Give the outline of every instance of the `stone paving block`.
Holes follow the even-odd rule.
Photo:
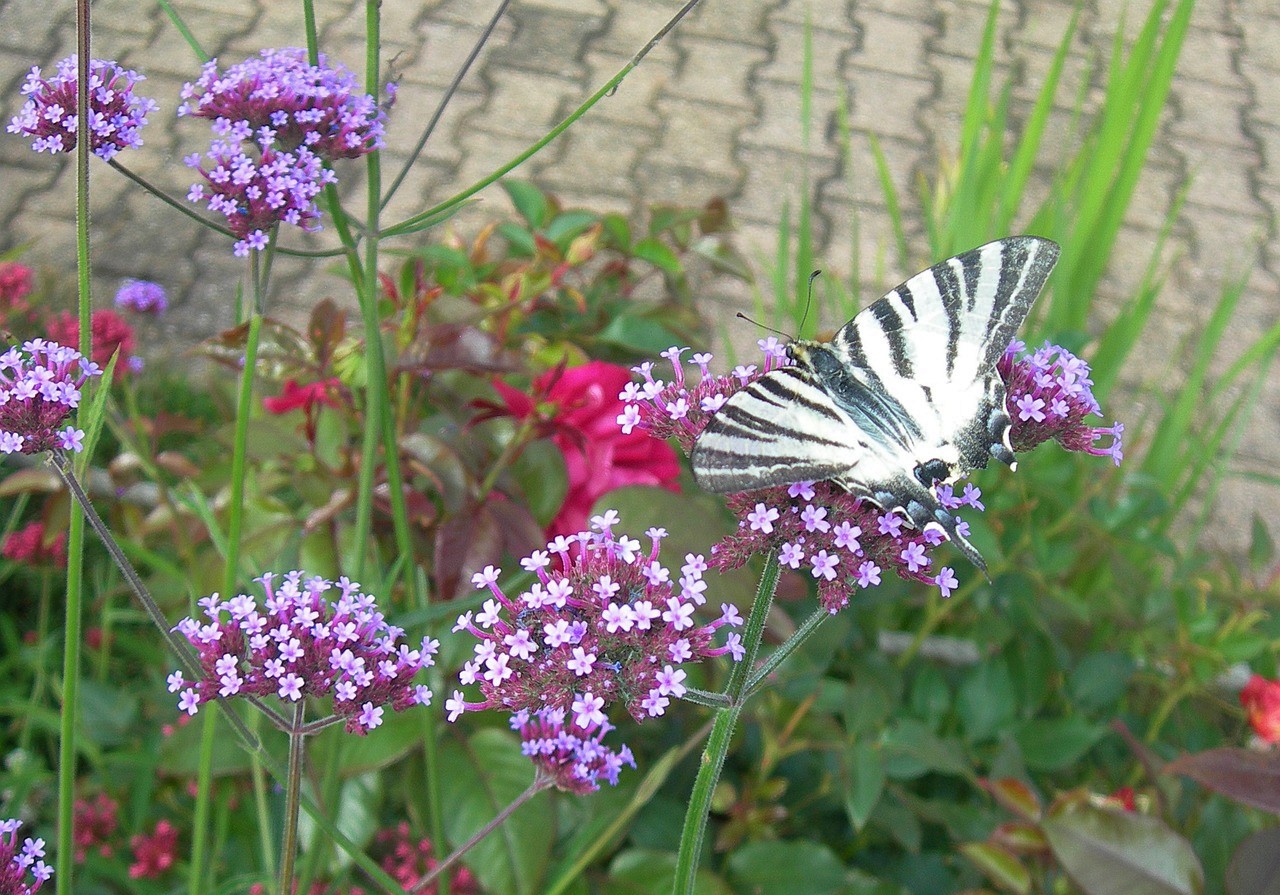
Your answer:
[[[488,102],[474,114],[475,124],[490,132],[525,138],[526,145],[532,142],[561,120],[571,107],[566,107],[566,101],[578,101],[586,97],[577,81],[559,76],[504,68],[493,76]]]
[[[1171,94],[1175,112],[1168,125],[1168,133],[1197,147],[1207,144],[1218,146],[1238,147],[1247,150],[1251,148],[1250,141],[1242,131],[1242,117],[1250,101],[1248,93],[1242,89],[1225,87],[1187,79],[1179,79]]]
[[[680,35],[729,40],[738,43],[752,44],[766,49],[771,41],[765,25],[765,18],[777,4],[761,2],[757,0],[743,0],[737,3],[717,2],[705,2],[695,9],[679,27]]]
[[[764,80],[799,85],[802,79],[805,39],[803,25],[771,19],[766,23],[775,41],[769,63],[760,67],[759,77]],[[842,80],[842,62],[857,43],[857,36],[850,23],[841,30],[813,29],[811,35],[813,85],[831,89]],[[738,72],[736,65],[731,71]]]
[[[12,4],[0,9],[0,48],[13,51],[29,60],[22,63],[19,71],[23,76],[34,64],[50,71],[54,63],[72,52],[75,44],[75,16],[74,5],[57,8],[50,14],[50,7],[42,6],[37,14],[35,3],[29,9],[13,9]]]
[[[1076,4],[1053,0],[1047,3],[1042,0],[1026,11],[1021,17],[1015,41],[1020,54],[1033,49],[1047,50],[1051,53],[1057,50],[1069,29]],[[1072,41],[1073,52],[1083,47],[1078,25]]]
[[[730,155],[730,149],[736,142],[740,130],[752,122],[754,115],[739,108],[704,102],[697,102],[666,95],[657,104],[666,126],[655,152],[667,164],[674,166],[702,166],[712,175],[741,177],[741,167]]]
[[[514,39],[508,44],[494,51],[494,60],[504,68],[527,70],[568,78],[580,76],[582,72],[581,54],[586,43],[599,30],[602,21],[601,17],[552,13],[529,15],[512,13],[517,30]]]
[[[577,194],[590,195],[593,191],[612,198],[625,198],[643,190],[643,185],[635,182],[633,171],[641,155],[652,150],[651,144],[628,140],[625,135],[620,135],[616,126],[609,123],[582,120],[561,137],[563,152],[544,174],[541,180],[559,191],[571,187]]]
[[[414,29],[420,48],[412,70],[405,75],[409,78],[444,87],[451,83],[471,52],[482,34],[483,22],[460,24],[455,22],[424,19]],[[512,28],[495,29],[464,82],[474,90],[480,87],[479,79],[485,60],[504,47],[511,38]]]
[[[741,143],[745,146],[759,147],[766,146],[798,153],[805,151],[804,124],[801,118],[801,99],[798,85],[760,82],[755,95],[760,99],[760,107],[751,125],[743,131]],[[831,158],[839,152],[834,142],[834,123],[839,97],[831,91],[815,92],[811,99],[810,141],[808,148],[817,158]]]
[[[867,72],[860,75],[852,87],[850,114],[850,126],[854,132],[872,132],[883,138],[891,137],[919,141],[922,136],[917,116],[920,106],[933,95],[934,86],[929,80],[913,79],[878,73]],[[936,123],[934,116],[930,115],[930,127]]]
[[[859,8],[855,10],[855,23],[859,28],[857,44],[846,57],[846,72],[856,73],[866,69],[913,78],[918,77],[926,69],[927,43],[932,33],[930,29],[922,27],[919,20],[890,13]]]
[[[662,65],[651,64],[647,61],[631,70],[613,93],[602,98],[587,114],[591,117],[625,123],[642,130],[653,130],[661,123],[655,107],[658,97],[670,91],[674,73]],[[592,88],[599,89],[620,70],[627,58],[613,54],[592,51],[585,56],[589,71],[587,79]]]
[[[665,26],[675,11],[672,5],[662,0],[629,0],[615,6],[608,20],[608,26],[592,37],[590,49],[599,52],[615,53],[630,58],[649,42],[659,29]],[[666,68],[675,68],[679,55],[676,45],[684,32],[678,27],[668,34],[668,39],[655,46],[645,58],[645,64],[652,60]]]
[[[1264,220],[1267,210],[1254,201],[1251,182],[1245,165],[1254,159],[1253,154],[1227,148],[1207,147],[1202,150],[1187,153],[1189,182],[1186,201],[1193,205],[1230,212],[1243,220]]]
[[[683,62],[676,78],[669,82],[667,90],[690,100],[699,100],[751,110],[756,104],[745,87],[752,73],[769,55],[762,49],[746,44],[710,39],[690,38],[686,36],[681,42]]]

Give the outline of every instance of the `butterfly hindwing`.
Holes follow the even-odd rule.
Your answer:
[[[699,485],[716,492],[742,491],[806,480],[830,479],[888,509],[903,509],[917,526],[937,521],[980,568],[982,558],[956,531],[957,521],[937,503],[930,485],[936,479],[952,480],[986,464],[991,455],[1011,464],[1004,386],[994,369],[1039,294],[1058,256],[1058,245],[1042,238],[1024,236],[998,240],[944,261],[911,278],[854,317],[827,343],[798,340],[787,347],[794,365],[763,376],[729,398],[700,435],[691,459]]]

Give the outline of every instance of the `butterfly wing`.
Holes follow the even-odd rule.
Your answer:
[[[908,280],[853,318],[829,344],[799,341],[788,347],[796,365],[766,375],[730,397],[699,437],[691,458],[695,477],[704,489],[720,492],[743,491],[800,481],[830,479],[888,509],[902,509],[918,527],[937,521],[980,569],[985,567],[979,554],[956,530],[957,520],[938,504],[930,486],[935,479],[952,481],[975,468],[984,467],[990,455],[1012,463],[1003,385],[994,368],[1026,317],[1057,259],[1057,245],[1037,237],[1015,237],[994,242],[942,262]]]

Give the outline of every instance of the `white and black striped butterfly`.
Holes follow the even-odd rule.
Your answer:
[[[1024,236],[1002,239],[950,258],[915,276],[855,316],[828,342],[797,340],[786,346],[794,364],[764,375],[730,397],[699,436],[691,456],[695,479],[705,490],[728,493],[808,481],[829,480],[887,510],[902,510],[917,528],[936,522],[978,568],[986,570],[981,554],[956,530],[957,519],[939,503],[931,487],[936,480],[949,483],[996,458],[1014,467],[1004,386],[995,368],[1037,298],[1058,257],[1059,247],[1047,239]]]

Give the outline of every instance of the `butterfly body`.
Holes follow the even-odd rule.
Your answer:
[[[730,397],[699,436],[691,458],[696,480],[707,490],[724,493],[827,479],[887,510],[902,510],[917,528],[936,522],[978,568],[986,568],[978,551],[956,530],[958,520],[939,504],[932,487],[935,481],[950,483],[996,458],[1013,466],[1004,386],[995,368],[1039,294],[1058,256],[1058,247],[1050,241],[1026,236],[999,240],[941,262],[907,281],[855,316],[828,342],[797,340],[786,347],[792,363],[754,381]]]

